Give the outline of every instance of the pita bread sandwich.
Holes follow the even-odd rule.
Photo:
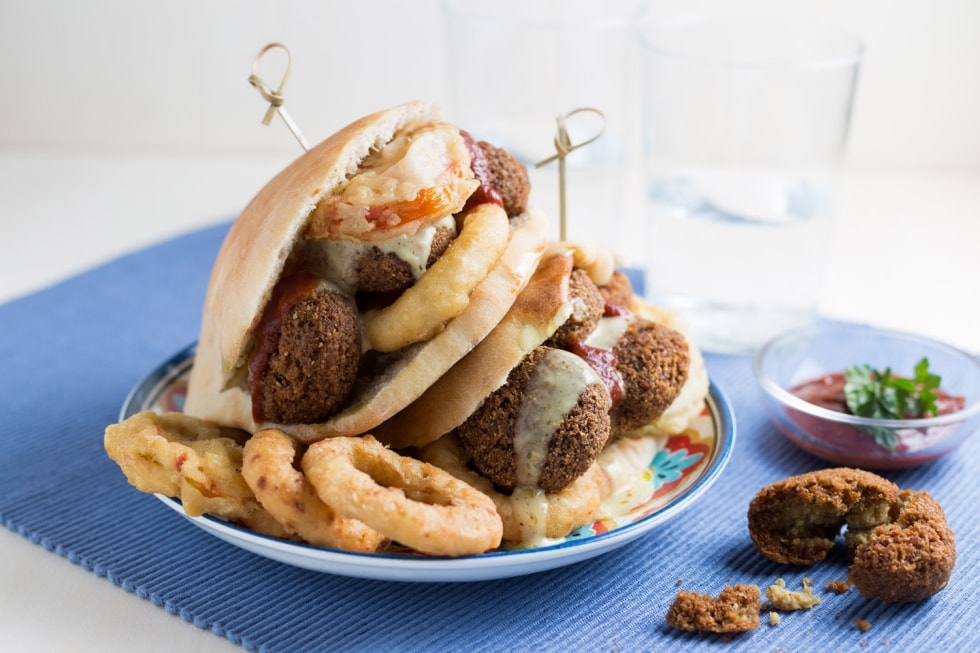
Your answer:
[[[274,426],[307,443],[327,437],[364,434],[414,402],[495,328],[526,286],[544,252],[549,229],[543,217],[527,206],[529,187],[526,169],[505,151],[475,139],[443,119],[434,104],[416,101],[363,117],[324,140],[280,172],[253,198],[232,226],[218,254],[207,291],[198,344],[184,411],[212,422],[252,432]]]

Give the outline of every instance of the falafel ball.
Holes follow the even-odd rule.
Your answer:
[[[564,349],[570,349],[574,344],[584,341],[596,327],[604,314],[605,301],[599,290],[585,271],[577,268],[572,271],[569,280],[569,294],[573,309],[569,318],[551,337],[545,344]]]
[[[923,600],[939,592],[948,584],[956,562],[955,538],[941,507],[929,493],[924,491],[901,490],[892,507],[892,513],[898,513],[890,523],[879,525],[873,529],[865,542],[858,545],[853,552],[853,562],[848,577],[863,596],[877,598],[888,603],[905,603]]]
[[[677,397],[688,377],[690,358],[687,341],[680,333],[663,325],[640,318],[632,322],[612,350],[617,361],[616,368],[623,380],[624,396],[611,413],[612,430],[614,434],[639,428],[648,424],[661,415]]]
[[[558,492],[584,473],[596,459],[607,441],[610,433],[609,410],[612,402],[604,384],[585,362],[577,356],[563,350],[540,346],[527,355],[510,373],[506,383],[487,398],[478,410],[455,430],[461,445],[474,469],[504,490],[511,490],[517,487],[538,487],[549,493]]]
[[[282,317],[277,344],[269,357],[261,388],[261,411],[267,421],[285,424],[296,423],[310,424],[325,421],[340,409],[354,384],[360,360],[361,340],[359,321],[354,301],[345,295],[322,286],[293,304]]]
[[[477,144],[483,152],[488,164],[491,185],[501,197],[504,209],[509,217],[514,217],[526,212],[531,185],[526,167],[505,150],[497,147],[485,141],[481,141]]]
[[[611,304],[627,309],[631,307],[633,293],[632,286],[630,281],[626,274],[619,270],[615,270],[610,281],[605,285],[598,288],[605,302]]]
[[[386,252],[376,247],[371,247],[364,250],[353,263],[353,285],[359,290],[366,292],[391,293],[400,293],[415,283],[415,277],[410,264],[401,258],[394,252]],[[448,248],[456,237],[454,230],[448,227],[439,227],[434,231],[425,268],[431,267]]]

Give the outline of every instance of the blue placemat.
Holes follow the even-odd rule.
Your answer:
[[[126,393],[150,370],[196,338],[208,273],[227,225],[190,234],[126,257],[38,293],[0,306],[0,518],[8,528],[190,622],[252,650],[528,650],[646,651],[667,649],[782,650],[849,650],[886,645],[888,650],[976,650],[980,605],[974,598],[980,571],[980,508],[974,463],[980,459],[980,438],[973,438],[955,456],[919,469],[886,475],[903,487],[929,490],[943,505],[957,537],[959,561],[948,589],[919,604],[886,606],[853,591],[838,596],[821,591],[826,580],[845,578],[846,562],[841,555],[809,569],[777,566],[757,555],[747,536],[745,513],[750,499],[763,484],[824,465],[795,449],[777,434],[761,412],[747,357],[708,356],[710,373],[734,404],[739,430],[734,454],[720,479],[692,508],[637,541],[601,557],[558,570],[517,578],[479,583],[419,584],[358,580],[305,571],[261,558],[211,537],[150,496],[134,491],[102,450],[103,429],[115,420]],[[681,633],[666,628],[663,618],[679,587],[715,594],[732,581],[767,584],[780,575],[796,588],[804,575],[811,577],[824,602],[811,611],[785,615],[781,624],[732,638]],[[865,633],[854,626],[858,617],[872,623]]]

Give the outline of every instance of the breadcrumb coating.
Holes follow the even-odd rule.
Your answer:
[[[765,556],[777,562],[792,564],[812,564],[824,558],[845,525],[844,539],[853,561],[847,581],[832,581],[826,585],[831,591],[845,592],[852,583],[863,596],[890,603],[919,601],[934,595],[947,585],[956,562],[954,535],[939,504],[925,491],[899,490],[895,484],[870,472],[848,468],[831,468],[788,478],[765,487],[752,499],[748,514],[750,536],[757,549]]]
[[[685,631],[723,633],[736,633],[749,631],[759,627],[762,604],[759,586],[748,584],[739,584],[724,587],[718,597],[683,590],[679,590],[673,603],[668,610],[666,620],[668,626]]]

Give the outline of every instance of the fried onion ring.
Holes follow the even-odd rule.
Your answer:
[[[429,339],[441,331],[446,323],[456,317],[467,307],[471,293],[477,284],[485,278],[506,249],[509,238],[509,223],[506,214],[501,207],[491,204],[481,204],[465,215],[462,231],[441,257],[410,287],[402,293],[394,303],[385,308],[368,312],[363,318],[363,334],[372,348],[381,352],[392,352],[414,343]]]
[[[501,540],[502,526],[491,499],[443,470],[419,460],[402,456],[384,446],[371,435],[359,437],[339,437],[322,440],[310,446],[302,459],[302,468],[321,499],[343,516],[361,521],[395,541],[424,554],[451,556],[478,554],[497,547]]]
[[[298,449],[297,442],[278,429],[268,429],[256,433],[244,444],[242,475],[261,504],[289,533],[297,535],[310,544],[360,552],[372,552],[377,550],[384,540],[384,536],[357,520],[343,518],[321,501],[307,479],[293,465]]]
[[[109,457],[119,465],[130,484],[143,492],[160,494],[180,499],[185,513],[190,516],[209,514],[241,524],[251,529],[276,537],[288,537],[287,533],[261,506],[242,476],[242,442],[249,436],[246,432],[214,425],[195,417],[176,412],[159,414],[148,410],[136,414],[117,424],[111,425],[105,430],[104,446]]]
[[[420,454],[422,459],[448,472],[492,498],[503,523],[503,540],[517,544],[533,544],[542,538],[561,538],[592,521],[603,499],[609,492],[609,479],[598,464],[594,462],[585,473],[557,493],[547,493],[529,488],[519,488],[509,495],[497,491],[491,482],[468,468],[464,461],[464,455],[456,438],[450,434],[426,446]]]

